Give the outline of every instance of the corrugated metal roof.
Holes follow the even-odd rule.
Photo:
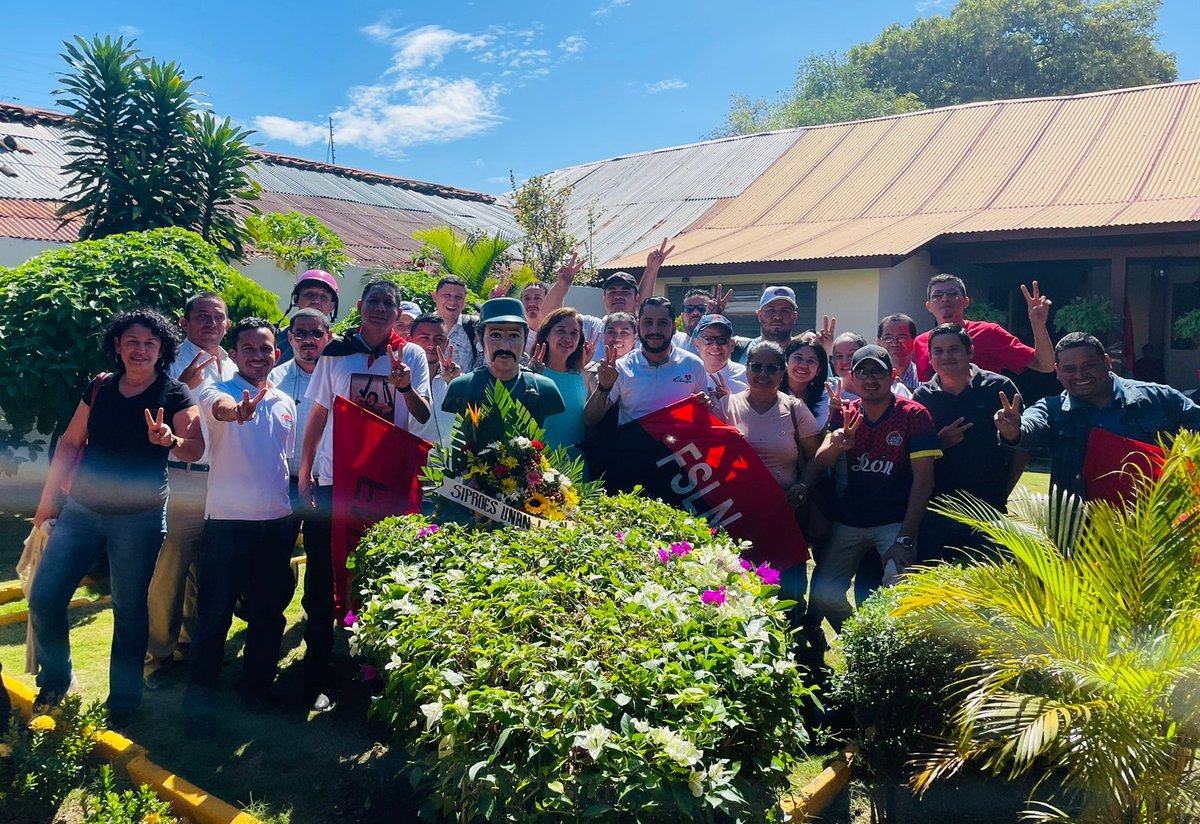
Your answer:
[[[0,198],[0,236],[33,240],[71,242],[78,239],[78,221],[60,227],[61,221],[55,214],[58,202]]]
[[[666,266],[907,255],[941,235],[1031,229],[1080,229],[1147,224],[1193,223],[1200,220],[1200,81],[1066,97],[980,103],[885,118],[794,130],[794,145],[740,194],[712,209],[671,241],[677,245]],[[604,269],[638,265],[655,238],[604,265]],[[656,180],[643,178],[637,186],[653,191]]]

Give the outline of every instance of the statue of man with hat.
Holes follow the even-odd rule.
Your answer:
[[[526,407],[539,426],[543,425],[546,417],[563,412],[566,408],[557,387],[550,379],[535,373],[520,364],[529,328],[521,300],[508,297],[488,299],[482,306],[479,324],[481,329],[484,365],[451,381],[447,388],[442,410],[462,415],[468,405],[478,405],[485,401],[488,389],[497,381],[501,382],[512,397]]]

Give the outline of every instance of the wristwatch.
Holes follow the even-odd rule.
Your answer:
[[[914,539],[910,536],[898,536],[895,541],[896,544],[908,549],[914,548]]]

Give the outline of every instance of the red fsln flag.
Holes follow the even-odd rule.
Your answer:
[[[1086,490],[1086,499],[1090,501],[1101,500],[1120,507],[1130,502],[1135,494],[1135,484],[1143,478],[1157,479],[1165,461],[1164,453],[1158,446],[1123,437],[1094,426],[1090,434],[1083,472]]]
[[[334,475],[331,548],[334,574],[335,611],[340,618],[351,606],[350,577],[345,562],[370,526],[387,517],[420,512],[422,496],[419,474],[433,445],[338,395],[333,403],[333,449]]]
[[[742,555],[755,562],[767,561],[775,569],[787,569],[808,560],[808,546],[783,490],[739,431],[713,417],[702,403],[691,397],[581,443],[594,477],[602,473],[609,492],[629,490],[640,483],[649,495],[706,518],[712,526],[722,526],[732,537],[753,542],[753,547]]]

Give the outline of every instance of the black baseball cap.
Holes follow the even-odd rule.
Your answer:
[[[892,362],[889,354],[883,347],[873,344],[869,344],[857,349],[852,358],[851,371],[857,370],[859,366],[873,361],[890,374],[893,368]]]
[[[606,290],[612,287],[620,285],[627,285],[636,292],[638,288],[638,282],[630,273],[623,271],[618,271],[607,277],[603,283],[603,289]]]

